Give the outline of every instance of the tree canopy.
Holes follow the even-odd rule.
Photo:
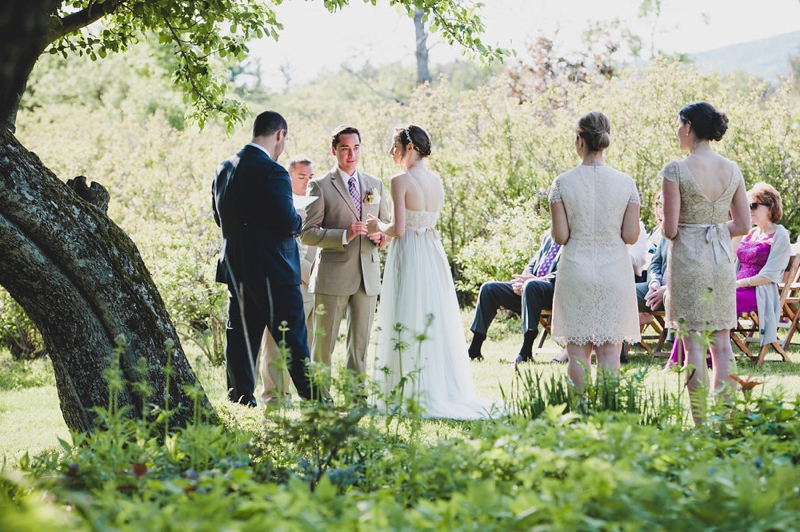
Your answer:
[[[148,34],[154,34],[162,45],[174,47],[173,81],[183,92],[192,117],[202,126],[211,114],[222,114],[230,127],[244,118],[245,110],[240,101],[230,97],[229,84],[223,66],[226,62],[241,62],[249,53],[248,42],[266,37],[277,39],[282,26],[273,8],[284,0],[205,0],[194,2],[175,0],[40,0],[26,1],[14,0],[0,10],[0,29],[9,45],[0,56],[13,68],[6,68],[0,77],[0,110],[8,117],[6,123],[13,125],[16,106],[37,57],[45,51],[56,54],[85,54],[93,59],[102,59],[110,53],[124,51]],[[389,0],[389,4],[405,8],[412,19],[417,8],[423,10],[432,32],[439,32],[450,44],[459,43],[469,52],[490,60],[498,59],[507,54],[506,50],[484,44],[479,37],[484,27],[477,11],[482,5],[460,0]],[[333,13],[349,4],[349,0],[323,0],[324,7]],[[23,20],[24,24],[14,24],[14,20]],[[374,5],[378,0],[364,0]]]

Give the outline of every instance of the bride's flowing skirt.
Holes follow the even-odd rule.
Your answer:
[[[487,417],[495,407],[492,402],[481,399],[475,394],[461,317],[452,277],[443,247],[432,229],[409,230],[402,237],[391,240],[385,267],[376,334],[376,356],[373,376],[379,387],[379,394],[375,401],[380,408],[385,408],[388,402],[390,411],[397,407],[399,396],[392,400],[391,395],[400,382],[402,376],[406,376],[402,394],[405,400],[413,397],[423,408],[426,416],[438,418],[471,419]]]

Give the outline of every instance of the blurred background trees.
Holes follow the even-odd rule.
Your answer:
[[[393,126],[415,121],[431,132],[435,146],[428,165],[442,176],[448,197],[438,225],[464,304],[471,303],[482,281],[507,277],[523,269],[548,224],[546,191],[555,176],[577,164],[571,137],[578,115],[599,108],[611,117],[613,132],[607,162],[633,176],[643,197],[642,217],[648,228],[653,225],[652,200],[661,185],[656,173],[668,161],[682,156],[674,137],[676,113],[687,101],[707,99],[730,114],[731,128],[716,150],[739,163],[748,186],[763,179],[781,191],[785,204],[784,223],[796,239],[800,225],[798,189],[793,184],[800,169],[800,95],[792,79],[774,83],[749,78],[700,74],[681,58],[656,57],[643,70],[615,62],[612,46],[603,54],[565,62],[546,38],[533,43],[530,54],[503,68],[461,62],[441,67],[433,84],[417,87],[415,68],[406,66],[366,67],[357,73],[371,85],[352,83],[352,75],[341,70],[284,93],[252,91],[245,100],[254,112],[273,107],[286,115],[291,131],[284,159],[301,152],[313,158],[318,175],[335,163],[329,152],[329,132],[340,123],[353,123],[363,131],[361,169],[386,180],[399,170],[386,154]],[[46,59],[33,74],[37,89],[24,99],[17,134],[59,175],[102,176],[112,195],[108,214],[136,241],[182,337],[203,345],[210,363],[221,362],[222,346],[219,332],[225,312],[225,287],[213,284],[213,265],[220,238],[208,207],[211,177],[218,162],[250,139],[245,125],[227,138],[224,123],[209,122],[204,132],[185,127],[179,111],[180,94],[155,73],[163,62],[159,55],[136,49],[135,54],[100,63]],[[20,321],[4,309],[0,340],[9,347],[23,335],[32,352],[36,352],[35,332],[9,333]],[[46,79],[86,80],[61,84],[56,91]],[[403,102],[386,99],[381,93],[399,95]]]

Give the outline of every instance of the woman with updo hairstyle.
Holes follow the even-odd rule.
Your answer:
[[[403,151],[411,144],[410,148],[418,153],[423,158],[428,157],[431,153],[431,140],[429,135],[425,130],[418,126],[412,124],[404,127],[399,127],[395,129],[395,133],[393,138],[393,142],[401,146]]]
[[[425,416],[437,418],[472,419],[489,416],[495,407],[490,401],[480,399],[475,393],[461,317],[449,263],[435,227],[444,201],[444,190],[440,178],[426,167],[424,161],[431,154],[431,138],[425,130],[414,124],[396,128],[389,153],[404,170],[390,179],[390,189],[393,205],[393,220],[387,223],[369,215],[366,221],[369,234],[381,232],[391,237],[384,272],[381,297],[377,315],[376,348],[373,378],[379,390],[371,401],[388,414],[416,404]],[[407,349],[397,349],[402,344],[408,345]]]
[[[781,312],[777,283],[781,281],[791,256],[791,243],[788,231],[779,223],[782,217],[782,200],[777,190],[767,183],[758,182],[747,193],[750,211],[751,222],[754,226],[739,243],[734,240],[738,271],[736,278],[736,311],[739,315],[749,312],[757,312],[760,332],[759,337],[761,347],[777,341],[777,327]]]
[[[661,171],[664,210],[663,235],[672,240],[667,261],[667,289],[665,297],[666,326],[679,330],[688,368],[686,384],[695,423],[700,425],[705,419],[705,395],[699,391],[708,384],[708,375],[703,361],[707,346],[703,345],[702,334],[710,331],[713,374],[712,391],[726,397],[731,393],[734,383],[731,377],[733,356],[729,331],[737,324],[735,287],[736,281],[735,258],[730,238],[746,234],[750,225],[748,202],[743,178],[737,164],[715,153],[710,144],[711,140],[720,141],[727,129],[728,117],[706,102],[694,102],[679,110],[676,135],[681,149],[690,152],[685,159],[668,163]]]
[[[552,184],[550,195],[553,240],[563,246],[556,276],[553,306],[552,338],[567,349],[568,373],[577,393],[582,394],[585,388],[585,378],[592,365],[590,359],[593,348],[597,356],[599,376],[605,373],[616,376],[619,370],[622,341],[633,343],[640,341],[637,301],[631,263],[626,244],[636,244],[640,230],[639,214],[640,198],[634,181],[630,176],[604,164],[604,152],[610,143],[611,127],[609,119],[601,112],[590,112],[579,118],[575,131],[575,149],[582,163],[557,177]]]

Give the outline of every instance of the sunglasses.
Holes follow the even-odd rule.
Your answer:
[[[760,205],[769,207],[769,205],[767,204],[755,202],[749,204],[749,206],[751,211],[754,210],[756,210]]]

